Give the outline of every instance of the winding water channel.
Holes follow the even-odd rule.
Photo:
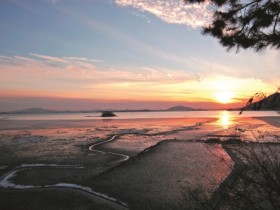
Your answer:
[[[118,200],[105,194],[94,191],[92,188],[72,183],[59,183],[52,185],[22,185],[16,184],[11,180],[20,172],[26,170],[31,170],[37,168],[62,168],[80,169],[84,168],[83,166],[73,165],[67,165],[47,164],[23,164],[16,167],[12,170],[0,177],[0,188],[4,189],[15,190],[31,189],[54,188],[69,188],[83,191],[89,193],[94,196],[104,199],[108,202],[112,202],[122,208],[120,209],[127,209],[127,204],[124,202]],[[129,156],[119,153],[111,152],[107,152],[100,150],[95,149],[96,146],[104,144],[113,141],[117,138],[117,135],[113,135],[113,136],[106,140],[101,142],[95,143],[89,146],[89,151],[96,152],[102,154],[109,154],[121,157],[118,160],[111,163],[122,162],[128,160]]]

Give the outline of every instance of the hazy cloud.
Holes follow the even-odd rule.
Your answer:
[[[105,61],[94,59],[89,59],[81,57],[63,57],[63,59],[72,60],[78,61],[93,62],[103,62]]]
[[[58,2],[58,0],[50,0],[50,2],[52,2],[54,4]]]
[[[186,4],[181,0],[116,0],[115,2],[119,5],[127,7],[129,6],[143,12],[147,12],[152,14],[159,18],[168,23],[177,24],[183,24],[189,26],[193,28],[200,27],[208,24],[212,16],[212,12],[209,8],[209,2],[201,4]]]
[[[47,60],[48,61],[54,62],[65,63],[66,61],[67,60],[57,57],[50,56],[37,54],[33,53],[30,53],[30,55],[43,59]]]
[[[44,75],[52,75],[53,78],[68,79],[77,79],[81,82],[80,78],[89,79],[95,82],[95,84],[99,83],[103,84],[107,83],[132,82],[130,83],[137,82],[167,83],[171,83],[180,81],[193,80],[193,76],[189,73],[172,69],[153,68],[144,66],[137,69],[114,69],[109,67],[105,68],[102,65],[104,61],[79,57],[58,57],[40,54],[30,53],[31,57],[17,56],[0,56],[2,69],[10,69],[10,72],[20,72],[26,74],[26,75],[31,74],[35,76],[34,74],[40,74],[40,77],[44,77]]]

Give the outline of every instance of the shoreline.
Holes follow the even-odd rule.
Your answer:
[[[68,121],[70,120],[0,120],[0,131],[30,129],[40,129],[63,128],[82,128],[94,126],[106,126],[111,125],[109,126],[120,125],[130,125],[137,124],[145,126],[150,124],[152,125],[158,123],[163,123],[171,125],[175,124],[179,125],[183,125],[185,120],[194,120],[198,122],[205,120],[213,121],[218,120],[218,118],[202,117],[196,118],[198,117],[187,117],[185,118],[150,118],[128,119],[92,119],[74,120]]]

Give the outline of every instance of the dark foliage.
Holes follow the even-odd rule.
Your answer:
[[[246,144],[240,145],[236,146],[230,146],[230,150],[234,152],[239,157],[242,159],[242,167],[240,167],[240,163],[236,164],[235,172],[232,172],[231,180],[223,183],[223,188],[219,191],[217,191],[209,197],[207,190],[200,186],[197,187],[186,192],[186,200],[192,199],[196,208],[192,209],[203,210],[237,210],[241,209],[252,210],[276,210],[280,209],[280,165],[279,144]],[[216,197],[218,200],[214,201]],[[239,168],[237,172],[237,167]]]
[[[263,145],[247,145],[242,147],[236,148],[231,148],[242,158],[246,164],[246,166],[242,172],[235,177],[235,181],[232,186],[228,186],[228,189],[220,206],[220,209],[252,209],[256,210],[273,209],[280,209],[280,179],[279,175],[280,171],[280,166],[279,145],[273,145],[265,144]]]
[[[208,1],[212,2],[216,9],[214,13],[212,23],[208,26],[204,27],[203,32],[204,35],[210,35],[218,39],[221,45],[228,49],[236,48],[237,52],[241,48],[246,49],[251,48],[257,51],[265,50],[268,47],[280,49],[280,1],[278,0],[184,0],[185,2],[198,3]]]

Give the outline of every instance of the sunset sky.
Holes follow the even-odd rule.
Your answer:
[[[236,107],[242,105],[247,98],[256,92],[262,91],[268,94],[273,93],[279,87],[280,69],[280,56],[278,51],[268,49],[262,53],[256,53],[250,50],[237,53],[233,51],[227,52],[215,39],[201,35],[201,27],[211,21],[211,5],[185,5],[179,0],[0,0],[0,111],[8,111],[33,107],[64,110],[95,109],[105,109],[109,108],[124,109],[162,109],[177,105],[184,105],[199,108],[213,108]]]

